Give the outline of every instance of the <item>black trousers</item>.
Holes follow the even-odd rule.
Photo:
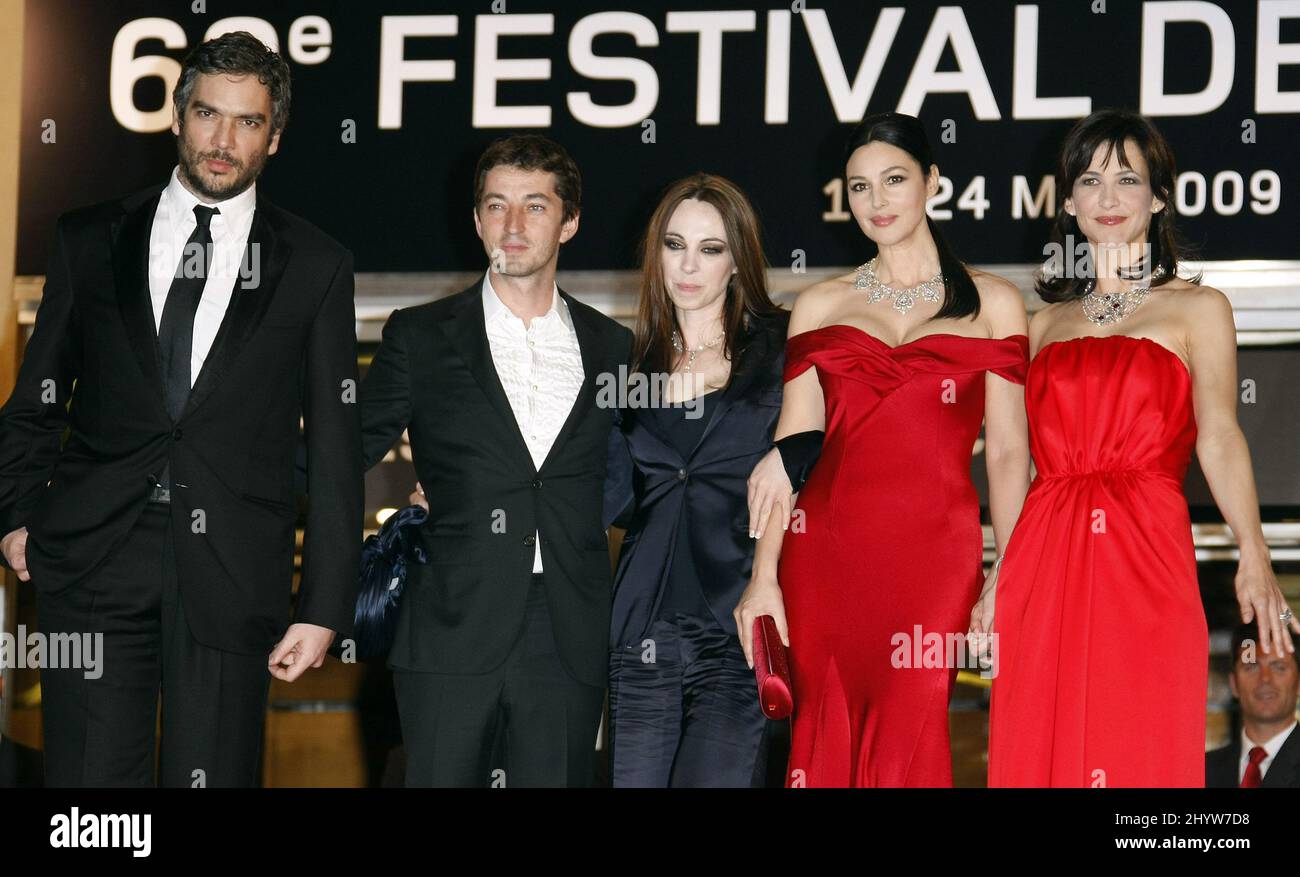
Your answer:
[[[174,555],[169,507],[149,502],[126,540],[86,581],[55,593],[38,595],[38,624],[43,635],[102,635],[99,668],[45,668],[41,669],[46,785],[53,787],[126,787],[155,785],[155,750],[161,692],[161,744],[157,765],[157,784],[169,787],[244,787],[260,785],[260,761],[269,679],[266,655],[236,655],[208,647],[194,640],[185,618]]]
[[[613,787],[749,787],[765,785],[770,723],[759,708],[755,676],[747,665],[738,638],[721,629],[715,621],[675,612],[671,618],[654,622],[645,643],[636,648],[611,651],[610,666],[611,775]]]
[[[407,757],[407,787],[584,787],[592,785],[595,747],[603,706],[604,689],[577,681],[565,668],[557,650],[549,612],[543,575],[532,576],[525,620],[515,645],[502,665],[489,673],[468,675],[419,672],[394,668],[394,683]]]

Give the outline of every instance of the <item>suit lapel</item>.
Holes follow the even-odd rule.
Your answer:
[[[1239,737],[1228,747],[1226,752],[1217,760],[1213,762],[1214,766],[1215,776],[1211,778],[1207,769],[1207,787],[1212,781],[1216,786],[1227,787],[1235,787],[1239,785],[1241,779],[1238,775],[1240,759],[1240,742]]]
[[[1296,726],[1291,732],[1279,750],[1262,781],[1261,787],[1280,788],[1290,788],[1298,786],[1296,774],[1300,764],[1300,726]]]
[[[235,281],[232,295],[216,337],[190,393],[184,414],[189,414],[218,386],[259,324],[286,268],[292,249],[281,233],[273,208],[259,197],[241,265],[241,276]],[[252,270],[257,285],[245,286],[244,270]]]
[[[161,194],[161,188],[133,209],[128,209],[112,226],[113,267],[118,307],[134,356],[145,379],[159,405],[164,406],[165,395],[161,373],[161,361],[150,289],[148,263],[152,225]]]
[[[507,433],[512,435],[516,453],[526,465],[529,471],[535,471],[533,461],[494,365],[487,336],[482,304],[480,282],[464,292],[460,306],[439,324],[450,342],[465,362],[475,380],[493,408],[503,420]]]
[[[569,310],[580,350],[584,374],[583,380],[576,398],[539,471],[544,470],[557,453],[587,411],[594,397],[597,376],[603,357],[604,350],[600,335],[591,313],[584,308],[576,306],[575,300],[561,289],[559,294],[569,305]]]

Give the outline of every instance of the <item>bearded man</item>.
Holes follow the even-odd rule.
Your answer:
[[[199,45],[186,59],[172,98],[179,162],[166,184],[114,201],[65,213],[57,222],[43,296],[15,389],[0,413],[0,532],[5,563],[36,588],[39,629],[49,642],[80,647],[48,654],[42,670],[46,780],[48,786],[256,786],[270,677],[292,681],[321,663],[334,637],[351,634],[363,507],[352,258],[345,248],[308,223],[268,203],[254,184],[281,141],[290,103],[290,72],[282,58],[248,33],[237,31]],[[301,418],[308,455],[308,501],[301,585],[290,624],[297,507],[293,484]],[[160,695],[162,739],[155,777],[155,749]]]

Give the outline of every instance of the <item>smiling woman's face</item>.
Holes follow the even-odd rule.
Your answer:
[[[1163,209],[1165,203],[1154,195],[1145,158],[1133,140],[1125,140],[1124,151],[1129,166],[1125,167],[1117,151],[1110,151],[1108,144],[1102,144],[1095,150],[1088,168],[1074,181],[1070,195],[1064,202],[1064,209],[1076,218],[1080,230],[1094,245],[1109,246],[1143,243],[1146,239],[1152,215]]]
[[[851,212],[865,234],[880,246],[888,246],[908,238],[925,219],[926,202],[938,189],[938,169],[932,166],[929,173],[923,173],[916,160],[904,150],[883,141],[874,141],[854,150],[847,163],[848,202]]]

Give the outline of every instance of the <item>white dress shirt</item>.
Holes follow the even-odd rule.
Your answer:
[[[1241,752],[1239,760],[1238,783],[1244,778],[1249,761],[1250,750],[1256,746],[1262,746],[1267,753],[1265,758],[1261,761],[1259,766],[1262,780],[1277,753],[1297,726],[1298,723],[1293,721],[1289,727],[1263,743],[1257,743],[1249,738],[1243,728],[1241,732]]]
[[[553,290],[551,306],[545,315],[533,318],[527,327],[501,300],[492,286],[488,272],[481,287],[486,332],[494,365],[520,431],[536,468],[540,469],[575,403],[584,378],[580,349],[567,304],[559,295],[557,285]],[[543,572],[538,532],[535,536],[534,574]]]
[[[193,385],[212,346],[233,294],[254,216],[256,201],[254,184],[238,195],[223,202],[203,205],[220,210],[211,218],[210,231],[213,241],[211,263],[193,325],[190,380]],[[149,284],[156,330],[160,328],[165,303],[179,264],[184,255],[184,247],[197,225],[193,207],[203,203],[180,183],[177,167],[161,195],[151,228],[149,258]]]

